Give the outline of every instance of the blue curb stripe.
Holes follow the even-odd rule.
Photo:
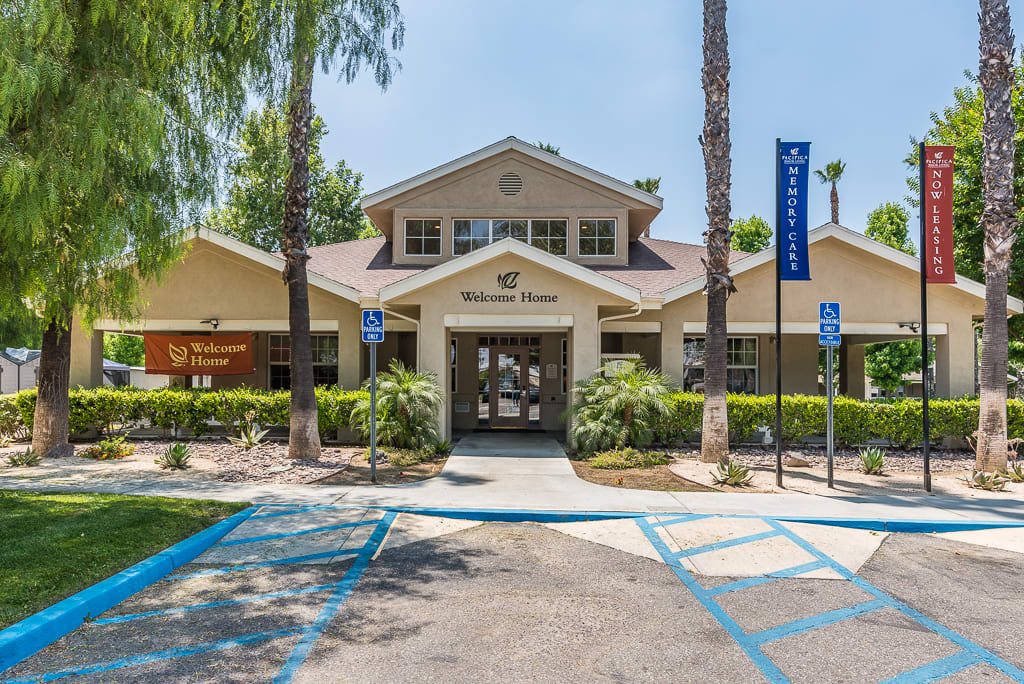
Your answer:
[[[365,506],[358,507],[392,512],[491,522],[528,522],[551,523],[595,521],[629,518],[639,518],[655,515],[676,515],[650,512],[537,510],[525,509],[493,509],[417,507]]]
[[[336,586],[334,584],[325,584],[275,592],[236,599],[224,600],[158,610],[100,618],[93,621],[92,625],[102,625],[120,623],[151,617],[181,614],[199,610],[251,603],[256,601],[269,600],[291,596],[328,591]]]
[[[165,580],[181,580],[226,574],[260,568],[292,563],[297,563],[324,558],[337,557],[341,560],[359,553],[358,548],[348,550],[337,550],[310,554],[257,563],[226,566],[217,568],[206,569],[188,574],[167,576]]]
[[[215,545],[215,548],[225,547],[243,544],[252,543],[276,539],[303,535],[354,527],[369,525],[377,523],[377,518],[372,520],[333,525],[303,530],[265,535],[261,536],[246,538],[225,540]]]
[[[385,514],[364,546],[357,560],[337,585],[335,591],[324,605],[314,622],[308,627],[277,675],[272,681],[276,684],[286,684],[291,681],[308,656],[314,644],[339,611],[366,569],[370,561],[384,541],[397,513],[392,511]]]
[[[0,632],[0,673],[32,655],[79,627],[88,616],[98,616],[123,600],[149,586],[177,568],[190,562],[207,548],[255,513],[256,507],[249,507],[166,549],[7,628]]]
[[[783,578],[795,577],[799,575],[826,567],[821,561],[816,560],[808,563],[784,569],[779,571],[756,577],[747,578],[714,587],[707,590],[709,595],[714,596],[774,581]]]
[[[850,618],[856,617],[888,607],[886,603],[876,598],[856,605],[830,611],[794,621],[750,635],[755,644],[761,645],[816,629],[828,626]]]
[[[292,515],[333,508],[335,507],[331,505],[316,505],[318,506],[313,506],[301,508],[294,510],[283,511],[261,514],[252,516],[252,519],[263,519],[267,518]]]
[[[764,532],[726,540],[697,547],[685,549],[671,554],[673,558],[680,559],[728,548],[779,536],[781,536],[779,532],[775,530],[770,530]]]
[[[788,683],[790,681],[774,663],[761,651],[760,647],[753,643],[739,626],[715,601],[700,585],[690,573],[674,560],[672,552],[646,519],[638,518],[636,522],[654,548],[692,594],[735,641],[768,681],[774,684]]]
[[[112,661],[56,671],[39,675],[3,680],[3,684],[27,684],[54,681],[68,677],[102,672],[159,661],[224,650],[238,646],[292,636],[302,633],[307,629],[303,625],[289,628],[256,633],[233,638],[128,657]]]
[[[962,651],[953,655],[913,669],[882,681],[880,684],[924,684],[946,678],[973,666],[981,664],[981,660],[974,655],[964,651]]]
[[[751,516],[759,518],[768,518],[785,522],[793,522],[835,526],[876,531],[915,533],[935,533],[1024,527],[1024,520],[993,520],[985,521],[963,520],[935,520],[848,518],[831,518],[800,516]]]

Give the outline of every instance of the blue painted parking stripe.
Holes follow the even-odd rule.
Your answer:
[[[761,645],[799,634],[831,625],[847,619],[863,615],[888,607],[886,602],[878,599],[874,599],[852,606],[838,609],[800,619],[749,635],[754,642]]]
[[[225,574],[284,564],[297,563],[335,556],[339,557],[356,555],[359,551],[357,548],[347,550],[339,550],[309,554],[270,561],[248,564],[234,565],[197,571],[190,574],[166,576],[163,580],[181,580]]]
[[[808,563],[784,569],[779,571],[756,577],[747,578],[714,587],[707,590],[710,596],[714,596],[774,581],[783,578],[793,577],[826,567],[819,559]]]
[[[376,524],[378,520],[373,518],[373,520],[348,523],[327,526],[303,530],[271,534],[247,538],[237,539],[232,539],[220,542],[213,548],[231,546],[289,537],[361,526]]]
[[[69,677],[97,673],[159,661],[224,650],[243,645],[282,638],[304,633],[307,629],[304,625],[257,633],[232,638],[128,657],[108,662],[72,668],[36,675],[4,680],[2,684],[29,684],[53,681]]]
[[[672,554],[673,558],[679,559],[753,542],[774,537],[780,536],[779,532],[775,530],[770,530],[764,532],[726,540],[693,548],[689,548]]]
[[[978,657],[966,651],[962,651],[953,655],[913,669],[882,681],[880,684],[923,684],[940,680],[979,664],[982,662]]]
[[[690,522],[712,517],[717,517],[710,514],[687,514],[660,521],[651,522],[650,525],[655,528],[667,526],[685,522]]]
[[[959,646],[1018,682],[1024,682],[1024,671],[1018,668],[979,645],[901,602],[857,575],[819,550],[777,521],[765,518],[766,522],[781,532],[789,539],[815,557],[827,563],[829,567],[858,587],[886,603],[923,626]]]
[[[263,519],[267,518],[292,515],[327,509],[334,508],[334,506],[328,505],[319,505],[300,508],[295,510],[281,511],[263,514],[255,515],[250,519]]]
[[[649,522],[643,518],[637,518],[636,522],[648,540],[691,593],[734,640],[770,683],[777,684],[787,683],[790,681],[775,664],[763,652],[758,645],[754,644],[739,626],[715,601],[687,570],[674,560],[674,555]]]
[[[308,656],[314,644],[336,615],[367,567],[372,558],[384,541],[397,513],[392,511],[385,514],[362,549],[356,561],[338,584],[334,593],[327,601],[314,621],[304,633],[276,677],[272,681],[276,684],[285,684],[291,681]]]
[[[305,594],[327,591],[336,586],[332,583],[279,591],[265,594],[249,596],[242,598],[209,602],[158,610],[100,618],[93,621],[92,625],[100,625],[120,623],[151,617],[181,614],[199,610],[224,607]]]

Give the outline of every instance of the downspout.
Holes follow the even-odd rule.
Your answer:
[[[381,310],[388,314],[392,315],[398,318],[414,323],[416,331],[416,367],[417,373],[420,369],[420,350],[421,344],[420,325],[420,321],[387,308],[382,301],[380,304]]]
[[[636,317],[643,311],[642,302],[638,302],[635,306],[635,311],[630,312],[625,314],[621,314],[598,319],[597,332],[597,344],[599,363],[601,358],[601,335],[604,322]]]

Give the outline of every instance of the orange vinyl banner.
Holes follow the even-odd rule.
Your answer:
[[[169,335],[144,333],[145,357],[145,373],[150,374],[181,375],[241,375],[254,373],[253,352],[253,337],[251,333],[228,334],[207,336],[201,335]]]

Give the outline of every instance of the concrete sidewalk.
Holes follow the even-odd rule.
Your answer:
[[[88,482],[53,479],[1,479],[0,488],[34,490],[98,492],[290,504],[324,504],[397,507],[669,512],[841,518],[943,520],[1003,520],[1024,521],[1024,501],[1011,495],[975,497],[965,488],[965,496],[886,495],[870,496],[742,493],[665,492],[623,489],[592,484],[578,479],[558,442],[541,434],[475,433],[461,438],[441,474],[431,479],[402,485],[374,486],[286,485],[106,478]]]

